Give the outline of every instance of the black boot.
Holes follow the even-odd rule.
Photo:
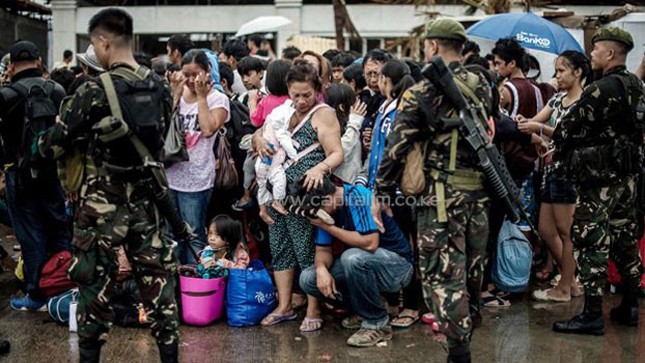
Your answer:
[[[453,346],[449,347],[448,358],[447,363],[471,363],[471,355],[469,345],[465,344],[466,345],[461,345]]]
[[[169,345],[158,344],[159,351],[160,353],[161,363],[179,363],[178,356],[178,343],[168,344]]]
[[[638,326],[638,320],[639,308],[637,294],[633,289],[630,291],[626,291],[623,295],[620,305],[617,307],[612,309],[610,315],[612,320],[619,324],[629,326]]]
[[[79,343],[79,348],[80,358],[79,363],[98,363],[100,359],[100,352],[103,342],[101,341],[86,341]]]
[[[6,340],[0,340],[0,354],[4,354],[9,352],[10,350],[10,342]]]
[[[604,320],[602,314],[602,296],[595,296],[585,295],[585,303],[583,312],[569,320],[556,322],[553,325],[553,331],[563,333],[597,335],[604,335]]]
[[[475,308],[471,305],[470,313],[473,329],[477,329],[481,327],[483,320],[482,316],[478,307],[476,308]]]

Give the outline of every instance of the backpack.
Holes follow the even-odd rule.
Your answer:
[[[70,307],[72,303],[77,303],[80,296],[79,288],[75,288],[53,297],[48,301],[47,306],[48,312],[54,321],[60,324],[65,325],[69,324],[70,316]]]
[[[426,188],[426,170],[425,165],[427,161],[426,156],[430,141],[427,140],[423,141],[415,141],[407,155],[400,183],[400,189],[405,195],[414,196],[423,192]],[[476,90],[479,85],[479,76],[472,72],[468,72],[454,77],[455,82],[460,91],[472,106],[487,120],[486,114],[485,103],[476,94]],[[453,169],[456,162],[456,148],[451,148],[449,169]],[[458,142],[459,132],[457,128],[453,128],[451,136],[451,144],[456,144]],[[488,125],[481,125],[488,131]],[[420,102],[419,106],[425,108],[424,104]]]
[[[527,238],[517,225],[505,218],[498,236],[498,242],[496,254],[491,273],[491,279],[495,286],[504,291],[515,293],[525,291],[529,283],[532,260],[532,249],[530,243]]]
[[[248,107],[238,100],[234,99],[230,99],[229,106],[230,104],[230,119],[228,123],[226,123],[226,136],[229,142],[233,147],[238,146],[242,139],[245,135],[254,133],[256,129],[252,124],[250,120],[250,113]]]
[[[51,297],[76,287],[77,285],[69,279],[67,273],[71,263],[72,255],[69,251],[62,251],[53,255],[45,264],[41,272],[41,276],[39,282],[39,289],[44,296]]]
[[[129,128],[139,139],[156,160],[160,160],[162,155],[164,143],[164,130],[162,109],[164,94],[164,89],[162,81],[146,67],[139,67],[135,70],[125,67],[119,67],[112,71],[101,74],[99,80],[106,92],[108,99],[110,94],[107,90],[111,83],[118,97],[118,103],[120,107],[123,120]],[[106,151],[108,160],[116,161],[116,165],[123,166],[139,166],[140,162],[131,156],[139,155],[127,138],[122,138],[110,143],[110,147]]]
[[[50,80],[43,80],[36,85],[21,81],[7,86],[19,94],[25,101],[24,122],[21,134],[17,167],[19,172],[23,175],[28,175],[33,179],[37,179],[41,171],[45,171],[49,165],[53,171],[53,163],[41,159],[34,156],[37,152],[36,147],[37,138],[45,131],[55,124],[58,113],[58,109],[52,98],[54,94],[56,83]]]

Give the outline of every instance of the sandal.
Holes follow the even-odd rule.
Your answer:
[[[482,293],[482,298],[487,297],[489,296],[485,296],[483,295],[487,294],[491,296],[497,296],[501,298],[505,298],[509,296],[510,296],[511,292],[507,292],[496,287],[493,288],[493,289],[486,291]]]
[[[482,297],[482,301],[484,306],[486,307],[503,308],[510,307],[511,303],[500,296],[496,295],[489,295],[491,296]]]
[[[405,314],[407,315],[399,315],[394,318],[391,322],[390,326],[397,328],[408,328],[418,321],[419,321],[419,316],[409,315]],[[397,324],[396,320],[402,321],[404,322],[398,322]]]
[[[322,329],[323,321],[322,319],[318,318],[313,318],[305,317],[299,329],[301,333],[306,333],[318,331]]]
[[[292,314],[278,314],[272,313],[268,315],[262,320],[261,325],[266,327],[271,326],[273,326],[283,322],[292,321],[297,319],[297,315],[294,311]]]

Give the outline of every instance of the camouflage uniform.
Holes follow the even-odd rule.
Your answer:
[[[61,121],[39,139],[39,151],[45,157],[58,159],[65,151],[69,152],[80,145],[83,152],[90,155],[86,170],[86,176],[81,187],[74,225],[74,257],[69,272],[70,278],[80,285],[80,298],[77,313],[81,348],[85,342],[105,341],[112,321],[112,310],[108,303],[115,287],[118,268],[117,250],[119,246],[123,246],[131,263],[151,323],[152,334],[160,345],[175,344],[178,340],[178,320],[174,294],[176,265],[172,250],[172,241],[167,237],[164,219],[159,213],[142,182],[133,181],[121,175],[114,175],[103,168],[97,168],[92,162],[93,153],[88,150],[86,141],[92,138],[91,127],[104,117],[111,115],[105,91],[94,81],[89,81],[80,87],[62,106]],[[172,95],[168,85],[155,75],[151,75],[156,82],[163,85],[163,117],[161,121],[166,130],[172,110]],[[127,65],[115,65],[109,70],[114,80],[116,70]]]
[[[554,135],[555,144],[562,149],[553,155],[561,156],[554,161],[562,163],[566,174],[577,182],[579,196],[574,217],[573,234],[574,253],[586,294],[590,296],[603,296],[607,279],[608,256],[613,259],[624,281],[633,288],[637,287],[643,270],[637,242],[642,234],[642,217],[636,212],[636,197],[637,171],[642,161],[642,131],[635,126],[634,116],[622,78],[629,84],[634,84],[642,95],[643,90],[640,81],[623,66],[617,66],[606,72],[603,78],[587,87],[579,100],[562,120]]]
[[[417,205],[419,260],[424,296],[427,305],[437,318],[441,332],[446,335],[451,346],[468,344],[473,329],[470,312],[478,309],[478,301],[486,258],[485,254],[488,237],[488,219],[489,197],[483,186],[483,175],[477,172],[476,157],[467,143],[456,131],[455,126],[459,125],[456,109],[434,85],[425,80],[406,91],[401,100],[393,129],[390,133],[377,180],[378,194],[392,196],[402,175],[405,159],[414,142],[429,142],[426,154],[426,173],[427,189],[419,199],[432,202]],[[483,78],[479,77],[475,94],[483,99],[488,98],[490,90]],[[456,77],[467,77],[469,73],[456,61],[448,65]],[[455,140],[457,146],[453,149],[456,159],[450,163],[451,146]],[[446,126],[446,119],[452,120],[452,127]]]

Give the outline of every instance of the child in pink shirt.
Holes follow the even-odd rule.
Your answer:
[[[291,66],[291,62],[286,60],[276,60],[269,65],[266,72],[266,90],[268,94],[264,95],[258,90],[249,91],[249,101],[250,119],[252,124],[257,127],[262,127],[267,116],[276,108],[289,99],[288,88],[286,82],[286,76]],[[239,211],[249,208],[253,206],[253,198],[251,194],[251,189],[255,175],[255,167],[257,156],[249,152],[244,163],[244,196],[234,204],[232,208]]]

